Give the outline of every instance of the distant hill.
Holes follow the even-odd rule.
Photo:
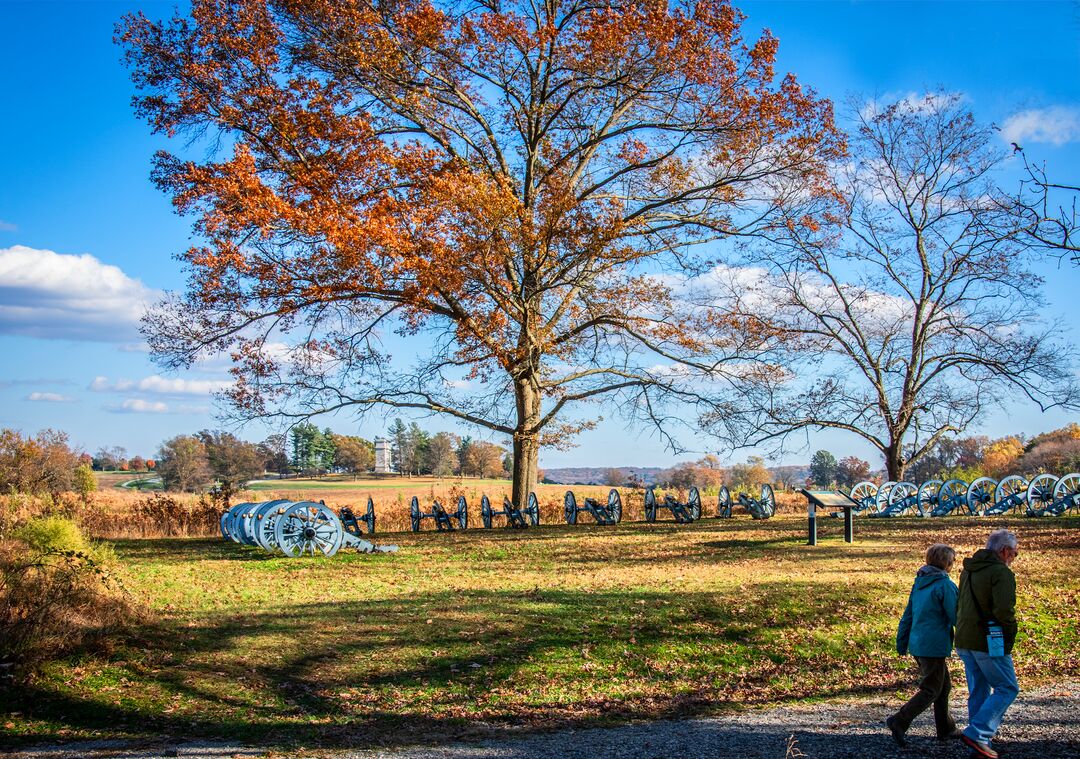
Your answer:
[[[605,485],[606,473],[612,468],[620,470],[630,478],[646,485],[655,484],[659,475],[671,467],[565,467],[544,469],[544,482],[558,484]],[[805,465],[780,465],[769,468],[776,482],[783,483],[790,487],[802,487],[809,474],[809,467]]]
[[[605,484],[605,473],[614,468],[621,470],[629,477],[647,484],[653,484],[658,474],[666,469],[662,467],[627,467],[578,467],[544,468],[544,477],[546,482],[558,484]]]

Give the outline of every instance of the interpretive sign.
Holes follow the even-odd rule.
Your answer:
[[[818,508],[838,510],[842,510],[844,517],[844,540],[848,543],[853,542],[853,510],[858,508],[859,504],[842,491],[823,491],[802,489],[800,492],[808,498],[808,545],[817,545],[817,534],[816,513]]]

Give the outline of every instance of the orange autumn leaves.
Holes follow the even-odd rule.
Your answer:
[[[653,383],[647,367],[724,349],[713,337],[738,325],[724,314],[682,310],[659,273],[681,275],[694,244],[761,232],[774,222],[772,208],[829,194],[826,164],[844,152],[829,104],[788,76],[775,83],[776,40],[767,33],[751,45],[741,38],[742,14],[724,0],[678,3],[513,2],[484,6],[411,0],[390,4],[334,0],[194,0],[190,15],[164,24],[129,15],[117,31],[138,90],[136,108],[158,132],[192,136],[198,149],[158,155],[154,177],[183,213],[192,215],[202,242],[184,255],[191,276],[185,302],[196,324],[180,347],[161,336],[160,350],[185,355],[194,341],[229,351],[238,362],[246,404],[260,408],[260,381],[275,373],[278,361],[258,348],[271,332],[303,328],[303,342],[326,356],[343,356],[370,336],[371,325],[390,317],[403,332],[433,329],[446,338],[433,364],[459,366],[544,398],[574,398],[577,381],[588,376],[588,398],[610,389]],[[514,423],[515,434],[540,439],[536,408]],[[585,364],[598,369],[587,374],[558,368]],[[435,409],[428,395],[408,400]]]

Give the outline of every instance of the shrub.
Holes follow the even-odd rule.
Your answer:
[[[24,672],[43,662],[73,650],[103,641],[108,633],[124,625],[131,617],[133,607],[118,580],[110,572],[115,559],[106,547],[91,545],[71,520],[56,516],[33,519],[13,531],[8,539],[0,541],[0,661],[20,665]]]

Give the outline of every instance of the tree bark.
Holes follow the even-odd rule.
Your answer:
[[[885,461],[887,474],[889,480],[898,482],[903,481],[907,462],[903,460],[902,451],[902,438],[891,440],[889,445],[882,451]]]
[[[517,410],[517,420],[513,441],[512,502],[516,508],[522,509],[526,508],[529,494],[535,485],[538,471],[539,433],[541,398],[539,389],[531,378],[515,380],[515,395]]]

